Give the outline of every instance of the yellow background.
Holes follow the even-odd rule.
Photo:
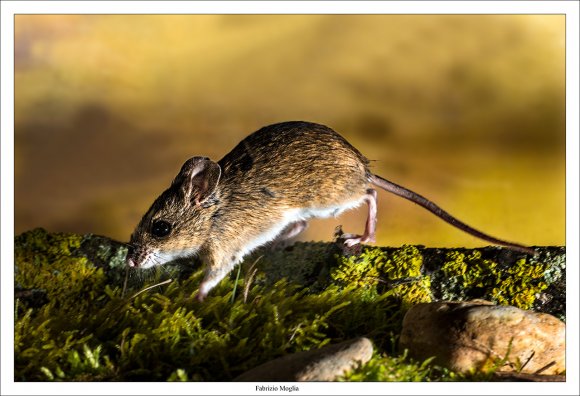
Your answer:
[[[16,17],[15,68],[15,220],[17,233],[40,225],[51,231],[91,232],[125,240],[155,197],[165,189],[187,158],[202,154],[218,160],[246,135],[267,124],[288,120],[308,120],[332,126],[372,160],[375,173],[424,195],[469,224],[495,236],[531,245],[565,244],[565,17],[556,15],[391,16],[387,15],[281,15],[275,16],[209,15],[205,16],[21,15]],[[477,246],[487,244],[452,228],[422,209],[390,194],[379,192],[378,245],[417,243],[433,246]],[[337,223],[347,232],[363,232],[366,207],[334,219],[313,222],[301,239],[329,240]]]

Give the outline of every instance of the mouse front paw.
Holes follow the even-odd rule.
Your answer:
[[[201,303],[202,302],[204,301],[207,296],[207,293],[203,293],[202,294],[201,289],[196,296],[196,300]]]
[[[207,296],[209,292],[213,287],[209,282],[203,281],[200,285],[198,292],[196,296],[196,300],[200,302],[203,302]]]

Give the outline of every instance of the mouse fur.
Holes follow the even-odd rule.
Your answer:
[[[376,222],[376,192],[372,187],[377,186],[417,203],[456,227],[488,241],[525,253],[534,253],[533,249],[495,238],[472,228],[449,214],[427,199],[405,188],[371,173],[368,159],[331,128],[311,122],[290,121],[264,127],[245,138],[217,163],[206,157],[193,157],[186,161],[168,189],[161,194],[143,217],[132,235],[127,262],[129,266],[147,268],[182,257],[199,256],[206,265],[205,274],[197,296],[199,301],[249,253],[272,240],[290,238],[304,229],[308,219],[331,217],[366,203],[370,209],[363,235],[346,234],[343,242],[349,246],[374,241]]]

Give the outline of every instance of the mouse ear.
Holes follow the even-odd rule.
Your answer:
[[[184,163],[179,173],[172,184],[179,188],[185,200],[199,205],[211,195],[215,189],[219,181],[221,174],[221,167],[215,162],[206,157],[192,157]]]

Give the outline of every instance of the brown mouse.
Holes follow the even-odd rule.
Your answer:
[[[369,209],[364,233],[360,235],[348,234],[342,237],[348,246],[374,241],[377,209],[376,192],[372,187],[377,186],[422,206],[450,224],[481,239],[522,253],[535,254],[533,249],[487,235],[461,222],[424,197],[371,173],[368,160],[341,136],[329,127],[309,122],[293,121],[266,126],[245,138],[236,147],[217,163],[205,157],[194,157],[186,161],[169,188],[158,197],[142,219],[132,235],[127,262],[129,266],[145,268],[163,264],[174,259],[198,255],[206,265],[205,276],[200,286],[198,299],[203,300],[211,289],[239,263],[248,253],[272,240],[289,238],[304,230],[308,218],[337,216],[342,212],[366,203]]]

